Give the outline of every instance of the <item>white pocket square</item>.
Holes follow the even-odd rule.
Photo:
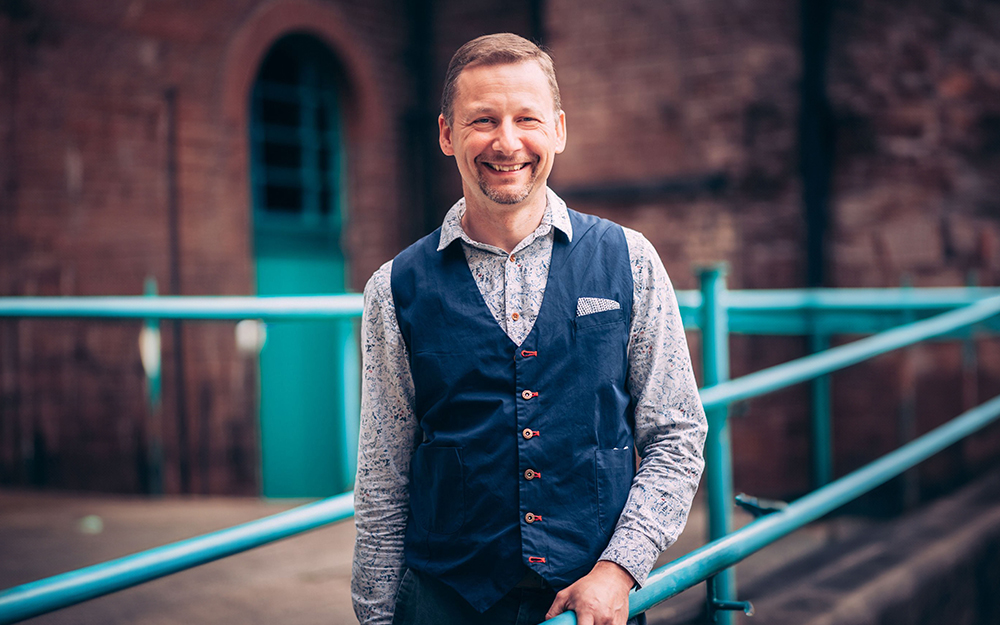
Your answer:
[[[579,297],[577,307],[577,315],[578,317],[610,310],[617,310],[621,308],[619,301],[610,299],[593,297]]]

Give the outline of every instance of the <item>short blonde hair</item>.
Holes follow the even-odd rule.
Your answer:
[[[453,55],[447,70],[442,97],[441,112],[450,127],[453,121],[453,103],[456,91],[458,77],[465,68],[469,66],[511,64],[532,60],[538,63],[548,80],[552,95],[555,112],[561,110],[561,100],[552,58],[545,50],[527,39],[511,33],[499,33],[479,37],[466,43]]]

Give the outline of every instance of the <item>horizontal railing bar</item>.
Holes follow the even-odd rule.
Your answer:
[[[702,389],[701,394],[702,402],[705,409],[727,405],[736,401],[761,395],[832,372],[875,356],[931,338],[987,319],[1000,313],[1000,295],[930,318],[905,325],[812,355],[777,365],[727,382]]]
[[[730,310],[776,311],[781,310],[874,310],[893,311],[916,310],[938,310],[968,305],[983,299],[1000,295],[1000,287],[936,287],[932,288],[896,288],[892,289],[870,288],[818,289],[753,289],[725,291],[723,303]]]
[[[255,318],[270,320],[293,319],[321,319],[360,315],[363,301],[362,294],[339,294],[265,297],[247,296],[82,296],[35,297],[31,296],[0,297],[0,317],[121,318],[140,318],[224,320]],[[1000,294],[1000,288],[960,287],[954,288],[902,289],[802,289],[725,291],[722,301],[731,312],[823,312],[864,311],[889,313],[907,311],[939,311],[966,305]],[[677,302],[683,311],[693,315],[701,305],[701,293],[695,290],[676,291]]]
[[[772,513],[694,551],[652,572],[643,587],[631,595],[629,615],[634,616],[732,566],[777,540],[866,493],[926,459],[1000,418],[1000,395],[968,411],[926,434],[869,464],[795,501],[782,511]],[[568,612],[543,622],[547,625],[570,625],[576,623],[575,613]]]
[[[360,294],[258,297],[254,296],[145,296],[99,297],[0,297],[0,317],[97,318],[220,320],[259,319],[270,321],[285,320],[312,320],[361,316],[364,297]]]
[[[11,588],[0,592],[0,624],[5,625],[46,613],[130,587],[333,523],[354,516],[353,492],[305,505],[260,519],[207,534]]]

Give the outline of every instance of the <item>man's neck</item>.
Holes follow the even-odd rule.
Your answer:
[[[501,205],[493,203],[488,206],[474,201],[466,194],[466,209],[461,224],[466,234],[473,240],[502,249],[509,253],[519,243],[536,229],[543,218],[547,204],[547,195],[543,192],[532,198],[527,202],[517,205]]]

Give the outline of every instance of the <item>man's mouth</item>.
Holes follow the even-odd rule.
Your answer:
[[[522,163],[506,165],[486,162],[484,164],[495,171],[502,172],[512,172],[517,171],[526,167],[530,164],[526,163]]]

